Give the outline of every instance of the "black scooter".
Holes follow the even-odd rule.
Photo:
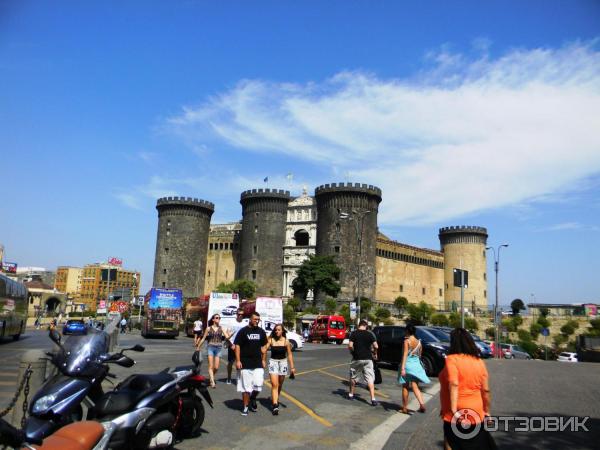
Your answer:
[[[40,441],[64,425],[84,419],[83,403],[90,409],[104,394],[101,384],[106,377],[114,377],[109,371],[108,364],[112,363],[125,367],[132,367],[136,362],[124,354],[125,350],[144,351],[144,347],[140,345],[112,354],[108,354],[108,334],[103,331],[90,329],[86,335],[68,337],[63,346],[59,332],[51,329],[49,337],[58,347],[56,352],[47,353],[52,363],[59,371],[48,379],[30,401],[29,416],[25,428],[26,440],[30,442]]]
[[[112,449],[130,448],[139,449],[169,448],[177,441],[198,435],[205,416],[202,398],[213,408],[213,403],[209,393],[207,380],[199,374],[200,362],[196,360],[194,366],[178,367],[170,372],[168,368],[156,374],[138,374],[128,377],[112,391],[106,393],[96,404],[92,412],[96,420],[104,422],[110,421],[115,427],[108,446]]]

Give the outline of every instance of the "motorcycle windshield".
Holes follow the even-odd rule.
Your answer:
[[[109,338],[107,333],[100,330],[90,329],[86,335],[73,335],[68,337],[63,344],[64,351],[59,354],[56,359],[56,364],[63,374],[70,376],[95,376],[103,364],[99,356],[108,353],[108,348]]]

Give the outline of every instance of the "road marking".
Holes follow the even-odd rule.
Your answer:
[[[333,427],[333,424],[327,420],[315,413],[312,409],[305,405],[301,402],[291,395],[282,390],[280,394],[282,396],[289,400],[297,406],[303,411],[323,425],[327,427]],[[271,383],[265,380],[265,384],[271,387]]]
[[[16,388],[16,384],[15,381],[0,381],[0,386],[15,386]]]
[[[16,372],[0,372],[0,376],[9,377],[17,377],[18,375],[19,374],[15,371]]]
[[[294,374],[297,376],[310,373],[317,372],[319,371],[337,367],[349,365],[349,363],[344,363],[340,364],[314,369],[301,372]]]
[[[362,438],[351,445],[349,449],[356,450],[374,450],[383,449],[392,433],[407,420],[410,418],[410,415],[400,413],[396,413],[362,437]],[[426,401],[425,399],[425,404],[440,391],[440,387],[439,383],[433,386],[426,392],[422,392],[423,396],[430,396]],[[417,409],[418,405],[417,400],[413,397],[409,404],[409,409]]]

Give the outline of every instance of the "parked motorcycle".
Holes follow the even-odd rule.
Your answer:
[[[213,408],[213,403],[209,393],[207,380],[199,374],[199,362],[194,366],[178,367],[171,371],[167,369],[155,374],[138,374],[128,377],[112,391],[106,393],[96,404],[92,412],[97,420],[104,422],[109,421],[117,427],[109,444],[110,449],[130,448],[137,449],[169,448],[177,441],[198,435],[205,416],[202,398]]]
[[[17,449],[25,448],[33,450],[79,449],[80,450],[103,450],[107,449],[110,438],[115,427],[111,423],[101,424],[97,422],[89,421],[85,421],[73,423],[61,428],[43,440],[39,439],[27,439],[25,432],[14,427],[2,419],[0,419],[0,446],[8,446]]]
[[[29,416],[25,426],[26,440],[31,443],[45,438],[64,425],[87,418],[83,410],[82,404],[86,405],[89,411],[104,394],[101,384],[106,377],[114,377],[109,371],[109,364],[113,363],[125,367],[131,367],[136,363],[123,353],[128,350],[144,351],[144,346],[137,345],[114,354],[108,354],[108,334],[104,331],[89,329],[87,335],[69,336],[63,344],[59,333],[55,330],[50,330],[49,337],[58,346],[56,351],[47,353],[52,363],[58,370],[56,374],[48,379],[31,399],[29,410]]]

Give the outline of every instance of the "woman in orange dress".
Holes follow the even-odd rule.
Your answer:
[[[441,408],[440,415],[444,423],[445,450],[457,450],[466,449],[497,449],[493,439],[483,426],[486,416],[489,416],[491,398],[488,379],[488,374],[485,364],[481,359],[479,350],[469,332],[462,328],[457,328],[450,333],[450,346],[444,369],[439,373]]]

